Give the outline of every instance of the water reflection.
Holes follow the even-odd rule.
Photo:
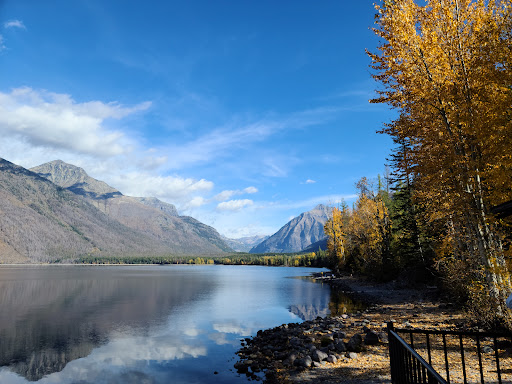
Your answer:
[[[208,383],[212,382],[229,384],[246,382],[245,377],[239,377],[232,371],[234,354],[240,343],[240,338],[254,335],[258,330],[301,319],[305,320],[327,315],[329,308],[329,286],[306,280],[285,277],[309,274],[312,270],[297,268],[241,267],[231,266],[107,267],[56,266],[52,267],[0,267],[0,367],[0,383],[25,383],[29,380],[47,383]]]
[[[348,313],[352,313],[363,310],[368,307],[366,304],[349,296],[347,293],[341,290],[332,290],[331,293],[329,303],[329,311],[331,316],[339,316]]]
[[[129,271],[125,273],[114,268],[47,267],[43,268],[0,268],[0,301],[1,305],[0,324],[0,366],[9,366],[11,370],[33,382],[51,373],[61,371],[68,362],[88,355],[99,345],[107,343],[112,333],[125,327],[139,328],[139,332],[147,333],[149,327],[157,325],[177,306],[183,305],[208,288],[208,281],[182,276],[171,276],[154,271]],[[175,347],[169,352],[176,353]]]

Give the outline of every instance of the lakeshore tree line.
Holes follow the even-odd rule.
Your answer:
[[[422,2],[411,0],[384,0],[376,9],[374,33],[381,39],[376,52],[367,52],[372,60],[373,77],[379,84],[378,97],[370,102],[387,104],[396,111],[396,118],[385,125],[380,133],[391,136],[395,144],[389,159],[391,170],[373,184],[363,177],[357,185],[359,196],[352,208],[343,203],[332,210],[332,217],[325,225],[332,268],[360,272],[379,279],[390,279],[405,274],[411,279],[427,281],[435,274],[454,298],[465,304],[470,314],[488,326],[499,324],[511,327],[511,314],[504,303],[511,290],[510,274],[511,260],[511,218],[493,214],[494,207],[512,200],[512,3],[508,0],[435,0]]]

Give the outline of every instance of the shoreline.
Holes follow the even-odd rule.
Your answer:
[[[389,360],[386,326],[389,321],[402,328],[441,329],[454,329],[462,327],[465,323],[463,312],[452,305],[442,301],[437,290],[432,287],[425,287],[416,289],[399,287],[396,283],[375,283],[347,275],[331,278],[318,276],[314,277],[318,282],[329,283],[334,290],[338,290],[368,305],[367,309],[334,317],[320,318],[300,323],[284,324],[275,328],[259,331],[255,337],[242,340],[242,348],[238,351],[239,361],[234,365],[239,373],[254,376],[261,371],[265,371],[265,382],[271,384],[299,384],[317,382],[332,384],[341,382],[356,384],[390,383]]]

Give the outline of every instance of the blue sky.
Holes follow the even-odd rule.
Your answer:
[[[394,115],[385,106],[368,103],[378,85],[372,80],[365,48],[375,50],[378,41],[370,30],[374,17],[373,1],[231,0],[202,1],[68,0],[5,0],[0,2],[0,157],[29,168],[57,158],[84,168],[91,176],[104,181],[130,196],[154,196],[176,205],[181,214],[188,214],[218,229],[221,234],[234,238],[275,232],[291,218],[321,203],[334,204],[343,198],[349,203],[354,200],[355,182],[362,176],[372,178],[383,172],[392,140],[375,132]]]

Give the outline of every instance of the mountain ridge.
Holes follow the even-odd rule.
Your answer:
[[[170,252],[177,253],[197,253],[202,254],[227,252],[232,250],[222,239],[215,229],[188,216],[179,216],[178,212],[174,205],[163,202],[153,197],[134,197],[124,195],[116,189],[103,182],[90,177],[82,168],[64,162],[59,160],[55,160],[33,168],[41,177],[45,177],[72,192],[82,197],[109,217],[128,227],[136,230],[163,244],[168,247]]]
[[[29,170],[12,163],[4,159],[0,159],[0,233],[0,246],[3,250],[1,262],[54,262],[58,260],[74,260],[79,257],[92,254],[109,255],[129,255],[142,254],[163,255],[168,252],[162,244],[155,243],[147,236],[123,225],[102,213],[84,199]]]
[[[267,239],[251,249],[249,253],[270,253],[274,252],[278,253],[297,252],[301,251],[311,245],[325,238],[324,225],[331,213],[331,209],[327,205],[320,204],[311,210],[303,213],[291,220],[275,233]]]

